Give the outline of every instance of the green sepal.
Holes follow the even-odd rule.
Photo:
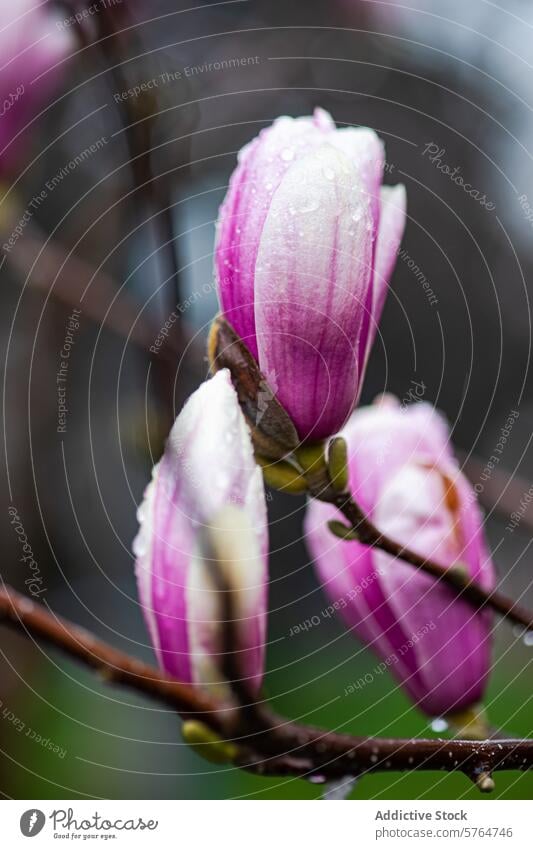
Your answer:
[[[330,520],[327,524],[330,531],[336,536],[345,541],[358,540],[359,536],[357,530],[337,520]]]
[[[345,492],[348,488],[349,475],[348,468],[348,453],[347,444],[344,438],[340,437],[335,437],[330,442],[328,448],[328,472],[332,487],[338,492]]]
[[[231,763],[235,761],[239,752],[238,748],[232,743],[225,741],[205,724],[195,720],[186,720],[182,726],[182,735],[185,742],[202,758],[212,763],[219,764]]]
[[[274,489],[294,494],[302,493],[307,490],[307,481],[295,467],[287,461],[283,460],[274,462],[260,455],[256,454],[256,460],[262,467],[264,479],[267,484]]]

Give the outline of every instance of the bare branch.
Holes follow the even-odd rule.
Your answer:
[[[237,765],[259,774],[328,779],[385,771],[428,770],[462,771],[484,791],[492,789],[491,773],[501,770],[524,770],[533,768],[533,740],[493,739],[482,741],[371,738],[340,734],[290,722],[272,713],[264,702],[256,702],[251,710],[242,712],[214,702],[199,689],[168,678],[158,670],[119,651],[10,588],[4,587],[0,592],[0,619],[26,636],[44,641],[93,669],[111,684],[122,685],[165,704],[185,718],[199,719],[226,739],[231,739],[242,747]]]

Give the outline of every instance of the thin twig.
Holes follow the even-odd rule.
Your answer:
[[[528,610],[497,590],[487,591],[462,573],[460,569],[446,568],[427,558],[420,556],[409,548],[398,543],[379,531],[350,496],[343,494],[330,499],[343,514],[357,534],[358,540],[362,543],[379,549],[412,565],[448,585],[477,608],[491,608],[508,619],[523,626],[527,630],[533,630],[533,614]]]
[[[355,532],[357,540],[364,545],[376,548],[417,568],[442,582],[478,609],[490,608],[511,621],[523,626],[525,630],[533,630],[533,614],[527,609],[497,590],[486,590],[473,581],[460,568],[444,567],[432,560],[418,554],[408,547],[393,540],[377,528],[349,493],[336,491],[329,478],[326,466],[320,457],[306,472],[310,494],[315,498],[335,506],[349,522],[349,529]]]

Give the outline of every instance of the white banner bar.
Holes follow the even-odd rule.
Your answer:
[[[297,844],[309,847],[328,847],[335,840],[346,849],[367,849],[372,845],[379,847],[451,847],[501,847],[505,849],[531,849],[533,842],[529,802],[480,800],[476,802],[381,802],[356,800],[344,802],[304,801],[59,801],[4,801],[0,803],[1,834],[0,845],[7,848],[32,845],[37,849],[75,843],[86,846],[155,847],[159,849],[187,847],[226,849],[269,849]]]

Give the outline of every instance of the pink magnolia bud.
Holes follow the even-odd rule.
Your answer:
[[[26,131],[20,139],[19,135],[44,107],[65,71],[62,62],[75,48],[75,33],[73,28],[65,26],[58,13],[53,11],[52,5],[41,0],[11,0],[0,3],[0,175],[10,172],[20,159],[25,146],[30,143],[31,133]]]
[[[450,588],[404,562],[355,541],[346,542],[334,537],[325,524],[329,519],[340,518],[333,507],[312,500],[306,518],[306,535],[324,588],[349,627],[376,652],[422,710],[434,717],[456,712],[481,700],[490,668],[491,618],[490,611],[477,611]],[[349,448],[349,488],[355,499],[381,532],[445,567],[460,569],[487,591],[494,588],[495,571],[484,542],[481,515],[472,487],[462,474],[452,454],[447,425],[429,404],[420,402],[404,409],[390,399],[385,403],[356,411],[343,432]]]
[[[201,386],[190,398],[174,424],[162,458],[155,468],[138,513],[141,528],[134,544],[139,595],[158,661],[167,673],[183,682],[220,686],[222,681],[220,654],[224,644],[224,601],[213,572],[214,568],[221,569],[224,585],[231,589],[235,604],[233,613],[238,644],[238,664],[251,689],[258,691],[263,675],[266,624],[268,547],[265,498],[261,471],[255,462],[249,433],[227,370],[222,370]]]
[[[337,130],[328,112],[317,108],[313,117],[294,118],[281,117],[242,150],[220,213],[215,265],[220,300],[224,315],[255,356],[273,391],[293,420],[302,439],[318,439],[339,431],[356,403],[405,224],[405,187],[383,187],[384,147],[376,134],[367,128]]]

